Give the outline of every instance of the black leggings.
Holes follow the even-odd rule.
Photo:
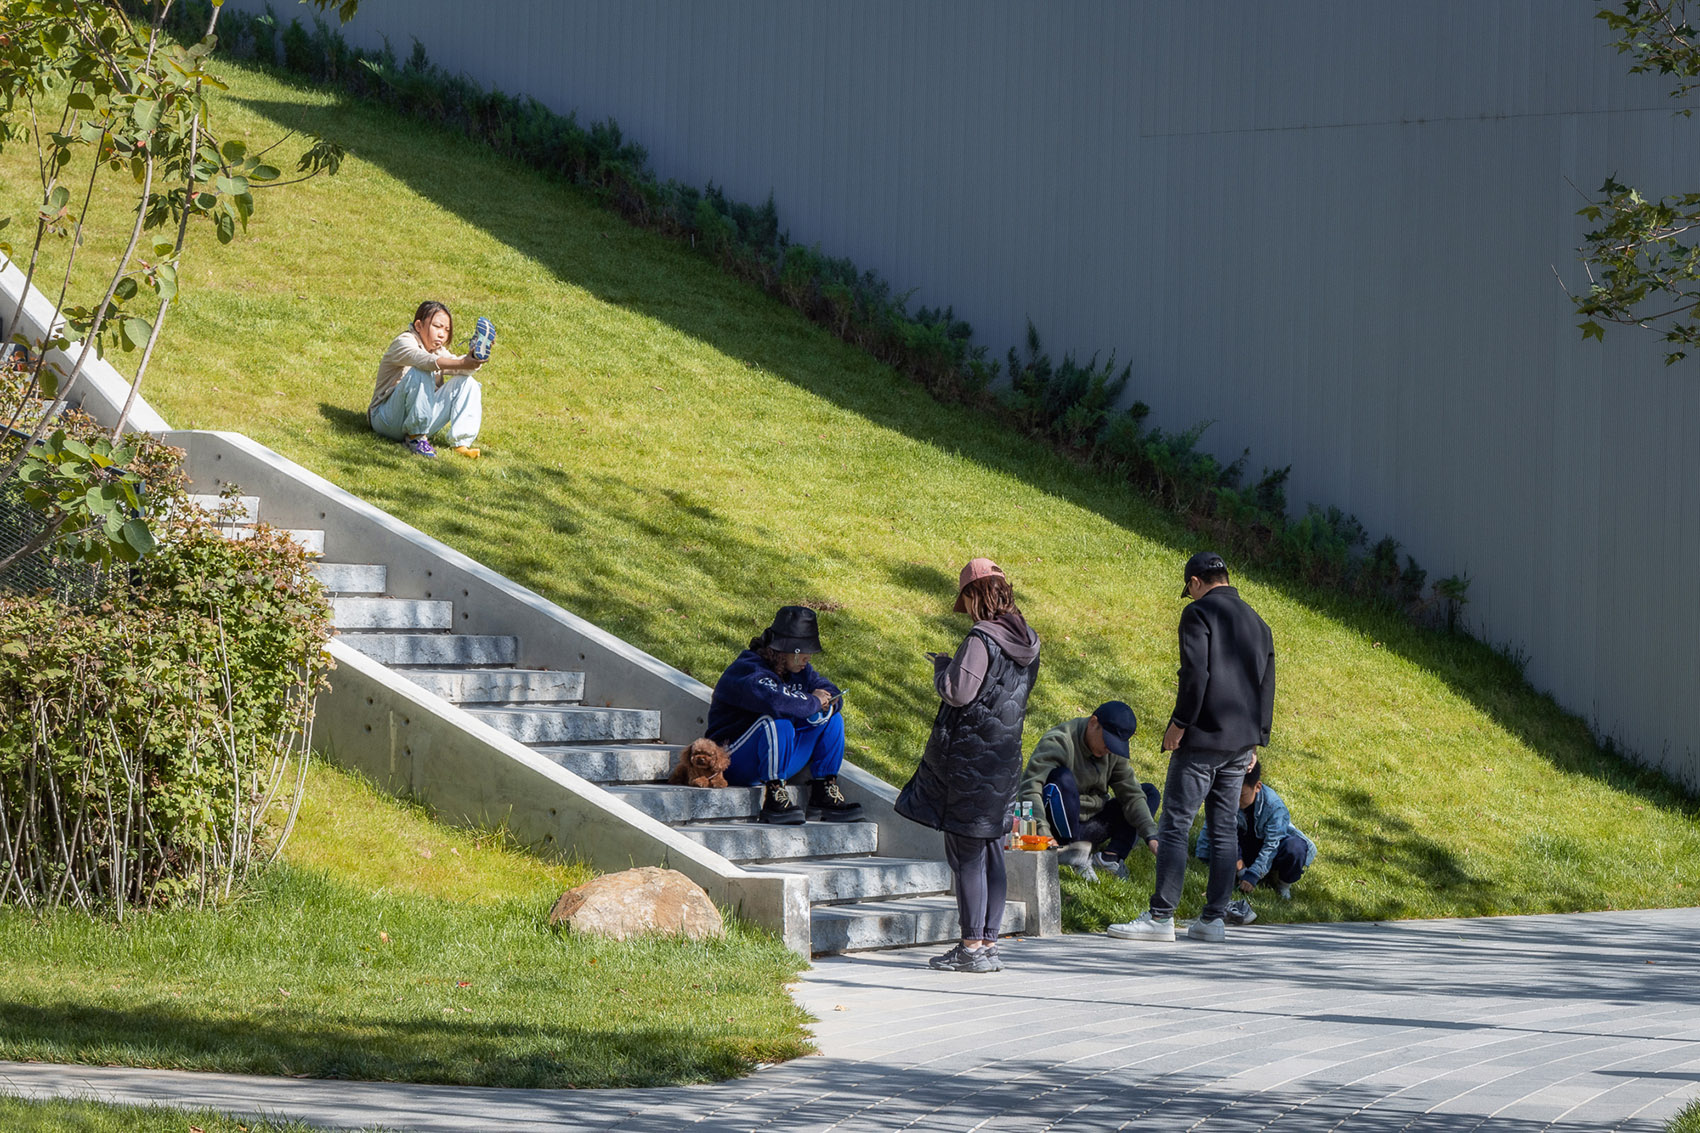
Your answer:
[[[995,940],[998,935],[1006,902],[1007,884],[1001,837],[988,839],[961,836],[944,832],[947,861],[953,872],[963,940]]]

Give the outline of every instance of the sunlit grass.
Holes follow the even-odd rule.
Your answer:
[[[1002,562],[1046,647],[1027,738],[1112,696],[1128,700],[1146,722],[1133,755],[1143,777],[1161,781],[1155,736],[1173,701],[1180,564],[1198,541],[1173,516],[971,413],[938,405],[909,383],[678,245],[629,228],[580,194],[416,123],[234,66],[216,120],[227,133],[262,142],[286,127],[318,130],[350,147],[342,175],[264,195],[250,234],[225,249],[203,240],[184,275],[190,290],[164,341],[147,396],[175,426],[239,430],[707,682],[783,602],[811,602],[823,608],[824,671],[846,687],[851,756],[896,783],[915,766],[936,706],[924,651],[952,647],[966,627],[949,609],[959,564],[980,553]],[[1354,919],[1692,905],[1700,888],[1700,829],[1694,805],[1662,780],[1597,750],[1582,722],[1527,686],[1516,667],[1477,642],[1419,631],[1396,616],[1253,573],[1236,579],[1276,632],[1281,690],[1266,770],[1321,853],[1290,905],[1259,900],[1265,919]],[[497,354],[486,370],[486,460],[421,462],[364,427],[376,356],[425,296],[448,300],[465,330],[480,313],[498,324]],[[1136,914],[1149,890],[1146,873],[1134,885],[1070,886],[1072,922],[1083,928]],[[12,212],[27,202],[25,154],[8,151],[0,163]],[[120,226],[114,213],[91,234],[90,251],[112,248]]]
[[[153,1107],[134,1107],[102,1102],[65,1100],[32,1101],[0,1096],[0,1128],[12,1133],[188,1133],[191,1129],[204,1133],[311,1133],[316,1127],[293,1121],[267,1121],[234,1117],[209,1111],[187,1111]]]
[[[41,917],[0,909],[0,955],[4,955],[5,989],[0,994],[0,1058],[258,1073],[515,1086],[655,1085],[720,1079],[810,1050],[804,1015],[784,990],[801,963],[770,936],[731,922],[726,940],[702,943],[656,938],[618,944],[549,927],[546,914],[563,889],[589,878],[584,867],[545,864],[494,839],[452,830],[344,773],[320,767],[312,776],[310,802],[285,857],[231,907],[135,915],[120,926],[72,912]]]

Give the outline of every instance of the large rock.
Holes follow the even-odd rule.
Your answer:
[[[683,936],[695,940],[724,935],[723,916],[702,888],[678,871],[654,867],[641,867],[599,877],[584,885],[563,893],[549,915],[550,924],[566,923],[572,930],[622,940],[649,933]]]

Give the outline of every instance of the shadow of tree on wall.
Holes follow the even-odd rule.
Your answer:
[[[1184,524],[1135,495],[966,410],[944,406],[754,289],[730,280],[685,248],[635,231],[610,214],[584,224],[545,222],[537,210],[540,179],[457,139],[415,127],[398,132],[389,113],[347,102],[319,107],[244,99],[244,105],[282,125],[335,137],[425,198],[605,302],[648,316],[866,420],[1088,511],[1171,552],[1176,569],[1194,547]],[[707,682],[785,601],[834,606],[822,584],[816,548],[789,546],[725,517],[724,485],[706,477],[665,492],[533,462],[503,480],[486,478],[455,493],[463,469],[440,460],[443,492],[361,489],[373,501],[446,538],[476,534],[473,518],[545,517],[500,543],[478,546],[480,560]],[[906,779],[936,707],[920,647],[951,649],[965,628],[948,610],[956,579],[936,564],[916,563],[875,544],[857,549],[857,567],[931,613],[903,617],[904,644],[891,641],[892,621],[855,608],[832,609],[823,671],[853,691],[849,720],[855,754],[888,780]],[[1419,630],[1399,615],[1251,570],[1243,576],[1286,595],[1419,666],[1563,770],[1599,780],[1655,805],[1700,813],[1669,781],[1599,751],[1579,721],[1537,701],[1508,662],[1480,643]],[[1386,851],[1389,869],[1439,885],[1469,907],[1488,907],[1483,881],[1363,790],[1361,821],[1323,835],[1350,843],[1355,856]],[[1087,710],[1104,693],[1101,673],[1117,671],[1118,643],[1110,632],[1064,638],[1070,627],[1045,627],[1043,608],[1029,606],[1046,639],[1045,671],[1030,714],[1029,747],[1047,722]],[[361,414],[327,405],[320,410],[345,443],[336,456],[350,466],[400,470],[409,458],[394,446],[372,446]],[[473,156],[523,191],[499,191],[456,173],[444,153]],[[1337,897],[1327,914],[1358,918],[1384,916],[1385,902]],[[1149,720],[1168,712],[1165,688],[1121,692]],[[576,540],[569,571],[541,532]],[[701,283],[689,288],[647,286],[681,273]],[[896,647],[915,655],[898,670],[882,654]],[[560,428],[593,443],[591,426],[561,421]],[[1270,766],[1290,755],[1278,735]],[[1145,755],[1135,762],[1146,778],[1157,778]]]

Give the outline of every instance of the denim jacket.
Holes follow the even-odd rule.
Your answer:
[[[1316,844],[1292,823],[1285,803],[1269,784],[1264,783],[1250,807],[1238,811],[1236,820],[1238,830],[1243,833],[1249,830],[1261,845],[1255,861],[1248,863],[1239,878],[1256,885],[1268,873],[1283,839],[1289,834],[1296,834],[1305,842],[1306,849],[1302,865],[1308,869],[1316,854]],[[1201,818],[1196,854],[1201,859],[1208,859],[1209,835],[1207,818]]]

